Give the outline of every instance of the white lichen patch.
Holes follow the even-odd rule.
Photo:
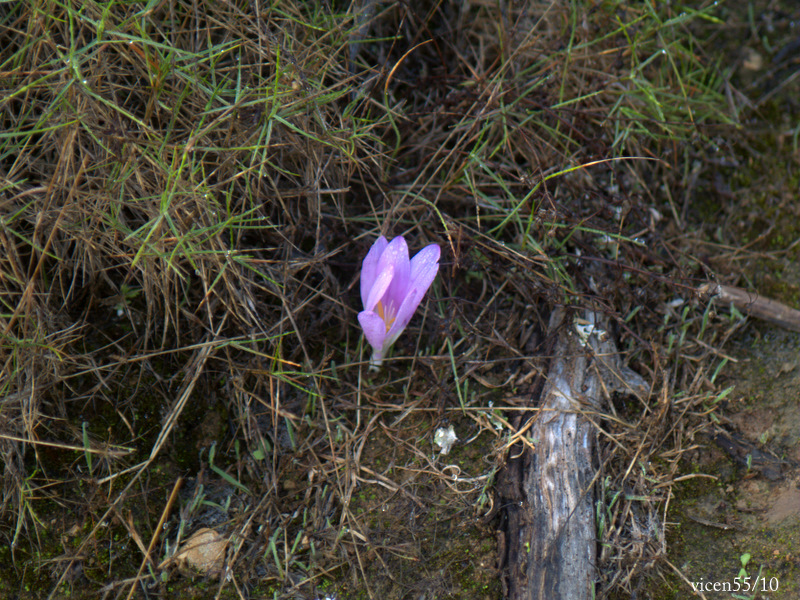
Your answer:
[[[585,347],[587,344],[590,336],[595,335],[600,341],[604,340],[607,335],[607,332],[599,328],[595,325],[584,321],[576,321],[574,326],[575,330],[578,335],[581,346]]]
[[[454,444],[458,439],[451,424],[446,428],[441,427],[436,430],[434,437],[434,443],[440,447],[440,455],[447,455]]]

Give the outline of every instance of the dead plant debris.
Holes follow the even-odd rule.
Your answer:
[[[601,459],[597,467],[598,598],[632,595],[652,573],[671,573],[666,539],[676,483],[702,474],[686,474],[686,460],[725,402],[715,377],[730,358],[723,349],[744,319],[700,302],[692,291],[714,277],[739,287],[737,261],[795,257],[798,245],[769,246],[790,235],[779,223],[739,251],[730,250],[725,227],[701,223],[715,200],[739,193],[719,174],[751,152],[741,123],[780,100],[790,59],[777,53],[756,107],[739,91],[716,59],[728,27],[742,27],[741,17],[714,3],[421,2],[234,2],[104,3],[45,0],[0,4],[0,448],[3,470],[0,522],[0,589],[22,598],[82,598],[196,594],[219,598],[497,598],[501,594],[495,534],[509,490],[497,489],[498,476],[509,462],[535,447],[530,420],[553,351],[545,326],[555,306],[573,312],[590,303],[605,315],[635,386],[623,393],[608,390],[609,412],[593,415]],[[414,251],[433,241],[443,247],[441,275],[380,373],[373,376],[358,325],[358,268],[368,248],[379,234],[404,235]],[[746,74],[771,66],[769,53],[759,47],[760,67],[744,53]],[[771,216],[791,205],[775,196],[765,202]],[[164,510],[175,482],[186,479],[169,512]],[[781,143],[797,145],[797,134],[780,125]],[[789,30],[778,12],[769,26]],[[195,569],[171,569],[178,560]]]

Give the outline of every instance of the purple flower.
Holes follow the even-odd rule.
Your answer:
[[[374,367],[379,367],[387,351],[406,327],[436,275],[439,267],[440,247],[435,244],[428,245],[409,261],[408,246],[401,235],[390,242],[382,235],[374,244],[362,263],[361,282],[361,294],[364,310],[358,314],[358,320],[373,351],[371,363]]]

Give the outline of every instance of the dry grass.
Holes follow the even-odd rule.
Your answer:
[[[218,597],[315,597],[319,590],[364,589],[369,594],[399,599],[418,586],[444,597],[482,597],[465,579],[497,589],[492,564],[463,566],[461,534],[490,537],[491,483],[524,423],[514,416],[527,407],[547,360],[543,324],[554,305],[581,306],[590,296],[610,314],[628,363],[652,381],[651,396],[616,402],[600,426],[604,505],[597,512],[603,546],[601,596],[631,589],[632,579],[665,556],[664,515],[680,458],[718,399],[708,365],[733,326],[693,305],[688,292],[705,273],[661,228],[693,201],[692,190],[678,185],[712,134],[733,123],[715,70],[687,28],[713,12],[603,4],[518,3],[378,3],[367,22],[347,3],[88,3],[66,0],[0,4],[0,300],[0,446],[4,467],[0,528],[3,591],[20,582],[36,597],[90,594],[115,598],[200,584]],[[378,234],[405,235],[413,251],[434,240],[444,248],[440,277],[382,373],[370,377],[357,320],[359,263]],[[200,527],[213,527],[227,538],[226,577],[197,584],[172,560],[182,542]],[[453,422],[463,443],[452,460],[436,455],[431,432]]]

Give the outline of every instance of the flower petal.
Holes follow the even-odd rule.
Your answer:
[[[359,322],[364,332],[365,336],[375,352],[382,352],[386,336],[386,326],[384,321],[377,313],[370,311],[363,311],[358,314]]]
[[[385,253],[387,259],[393,261],[394,269],[394,276],[385,296],[384,304],[390,306],[399,307],[406,295],[410,284],[410,264],[407,244],[402,236],[398,236],[391,241]]]
[[[412,288],[402,303],[390,328],[385,337],[384,344],[385,349],[392,345],[397,339],[407,326],[413,316],[416,309],[424,296],[424,292],[421,294],[418,288]]]
[[[397,312],[395,319],[386,335],[384,347],[392,345],[408,324],[430,286],[438,273],[439,266],[438,262],[441,250],[437,244],[431,244],[418,253],[411,262],[411,278],[410,287]]]
[[[365,310],[372,311],[380,300],[385,296],[390,285],[397,275],[398,268],[402,270],[404,262],[408,264],[408,249],[405,240],[401,237],[397,237],[389,243],[380,256],[377,265],[377,273],[373,285],[367,295],[367,300],[364,306]]]
[[[364,305],[365,311],[373,311],[378,303],[384,296],[394,276],[394,265],[382,265],[379,260],[379,269],[374,283],[368,294],[367,300]]]
[[[426,273],[429,268],[435,267],[433,276],[425,287],[427,289],[438,271],[438,263],[442,249],[436,244],[430,244],[423,249],[414,256],[410,263],[411,269],[410,275],[412,285],[418,284],[417,280],[421,277],[426,278],[430,275]]]
[[[360,284],[362,303],[366,306],[369,293],[373,287],[378,274],[378,261],[388,245],[388,241],[384,236],[380,236],[375,242],[362,262],[361,279]]]

